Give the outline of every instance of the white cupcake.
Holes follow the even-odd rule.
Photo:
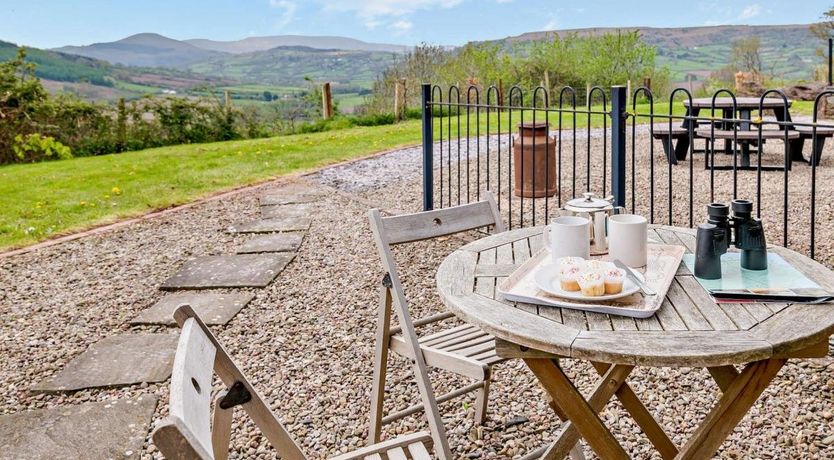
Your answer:
[[[605,294],[605,285],[604,283],[605,277],[603,273],[596,271],[588,271],[579,276],[578,281],[582,294],[588,296],[601,296]]]
[[[605,276],[604,280],[605,294],[618,294],[622,292],[625,275],[625,271],[618,268],[611,268],[604,272]]]
[[[594,259],[596,260],[590,260],[585,263],[585,268],[589,271],[606,271],[612,268],[616,268],[614,264],[610,262]]]
[[[559,277],[561,290],[573,292],[581,290],[578,283],[578,279],[582,273],[580,267],[571,265],[565,265],[560,268]]]
[[[557,264],[560,268],[565,267],[576,267],[580,269],[584,269],[586,261],[580,257],[563,257],[556,260]]]

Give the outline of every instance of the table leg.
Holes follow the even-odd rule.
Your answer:
[[[817,167],[820,163],[826,138],[818,136],[816,142],[812,142],[812,156],[809,163],[813,166],[816,165]],[[797,155],[802,158],[801,149]]]
[[[785,363],[786,359],[769,359],[748,364],[738,376],[734,378],[722,396],[693,435],[684,446],[676,458],[680,460],[689,460],[711,458],[726,438],[743,418],[764,390],[770,383]]]
[[[633,369],[633,366],[610,366],[606,364],[602,364],[599,372],[602,378],[597,385],[588,401],[591,408],[597,413],[601,412],[614,395],[625,383],[627,377]],[[558,436],[556,441],[547,449],[541,457],[541,460],[558,460],[563,459],[566,454],[579,440],[579,434],[574,424],[568,420],[564,425]]]
[[[666,433],[639,399],[630,386],[624,382],[616,392],[615,394],[620,402],[643,431],[655,447],[663,459],[673,459],[678,453],[678,449]],[[591,363],[600,375],[604,374],[610,365],[602,363]]]
[[[724,142],[724,153],[727,155],[732,155],[734,150],[738,147],[732,144],[732,140],[726,139]],[[722,118],[727,119],[734,119],[734,114],[732,110],[722,110]],[[722,128],[727,130],[731,130],[734,128],[730,122],[722,122]]]
[[[722,392],[726,392],[732,383],[739,374],[738,370],[733,365],[725,365],[727,366],[712,367],[706,368]]]
[[[740,109],[739,111],[740,115],[740,119],[744,120],[748,120],[741,123],[740,124],[740,130],[750,130],[750,124],[749,120],[751,120],[751,110],[747,109]]]
[[[741,145],[741,167],[748,168],[750,167],[750,142],[746,141],[740,141]]]
[[[524,358],[525,362],[539,380],[547,392],[570,420],[571,424],[601,458],[610,459],[628,459],[629,457],[611,433],[601,421],[596,412],[558,366],[549,359],[541,358]],[[602,387],[609,385],[614,388],[606,390],[613,394],[622,382],[613,384],[606,379],[601,382]],[[609,372],[631,372],[631,366],[616,366]]]

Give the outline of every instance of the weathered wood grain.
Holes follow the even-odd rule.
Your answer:
[[[663,366],[678,367],[682,366],[703,367],[717,366],[741,362],[749,362],[769,358],[773,352],[770,344],[748,332],[742,331],[723,332],[719,338],[712,331],[682,331],[634,332],[622,331],[615,333],[599,331],[582,331],[576,337],[571,348],[571,357],[616,364],[626,364],[642,366]]]

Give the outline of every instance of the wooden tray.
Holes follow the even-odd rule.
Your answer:
[[[648,248],[648,265],[639,271],[644,275],[646,282],[658,295],[646,296],[640,291],[632,295],[611,301],[587,302],[570,300],[555,296],[539,289],[534,280],[534,273],[539,266],[553,263],[548,249],[542,249],[498,285],[498,290],[506,300],[541,305],[641,318],[646,318],[655,314],[660,307],[679,267],[685,250],[684,246],[649,243]],[[593,258],[605,260],[607,256]]]

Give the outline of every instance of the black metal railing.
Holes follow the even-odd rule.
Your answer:
[[[704,105],[683,88],[672,91],[664,110],[656,110],[660,104],[650,89],[641,87],[632,92],[628,106],[626,87],[591,87],[583,94],[584,105],[577,105],[577,91],[569,86],[551,91],[541,86],[527,92],[515,85],[506,94],[494,85],[485,90],[472,86],[463,91],[454,86],[423,85],[423,209],[442,208],[479,200],[483,191],[492,191],[510,228],[544,224],[567,201],[585,192],[611,193],[616,204],[646,216],[652,223],[692,227],[705,220],[705,206],[712,202],[743,198],[755,200],[757,216],[763,219],[771,241],[817,257],[818,209],[834,205],[834,165],[820,168],[822,145],[834,132],[834,124],[818,124],[819,101],[834,94],[826,90],[815,99],[811,121],[792,120],[789,110],[791,103],[780,90],[770,90],[756,98],[738,98],[730,90],[719,90]],[[555,155],[544,155],[544,164],[526,158],[525,141],[536,152],[538,137],[527,138],[512,132],[521,123],[547,123],[549,135],[544,137],[545,150],[555,149]],[[805,139],[811,141],[810,162],[797,164]],[[547,190],[552,181],[550,161],[555,161],[555,190]],[[783,149],[764,149],[768,141],[781,141]],[[818,197],[818,181],[833,185]],[[545,168],[544,174],[534,169],[531,178],[525,160],[532,162],[534,168]],[[514,158],[514,143],[519,145]]]

